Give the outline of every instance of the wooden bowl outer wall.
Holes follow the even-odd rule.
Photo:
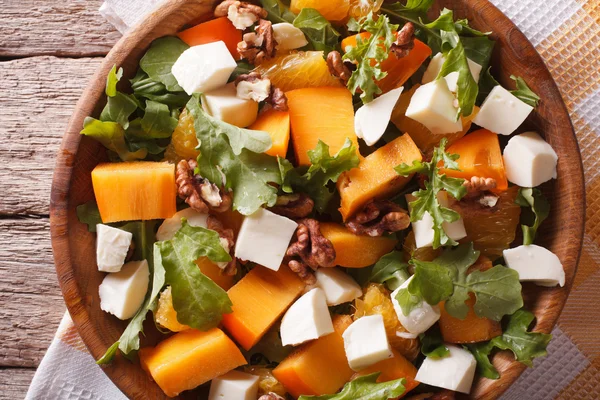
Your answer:
[[[122,66],[128,79],[135,73],[139,60],[154,39],[174,33],[210,12],[216,0],[171,0],[158,9],[118,42],[105,59],[78,102],[63,139],[57,158],[52,187],[50,212],[52,244],[58,278],[68,310],[91,354],[97,359],[119,338],[126,324],[100,310],[97,289],[104,275],[97,272],[94,253],[95,235],[88,232],[85,225],[78,222],[76,211],[77,206],[94,198],[91,182],[91,170],[100,162],[105,160],[105,151],[98,143],[79,134],[85,117],[90,115],[98,116],[105,103],[104,95],[105,79],[113,65]],[[524,284],[525,305],[537,316],[536,331],[549,333],[556,323],[572,285],[582,245],[585,214],[585,194],[582,163],[577,142],[567,111],[557,87],[539,54],[514,24],[487,0],[438,0],[436,10],[446,7],[454,10],[456,17],[469,19],[474,27],[484,32],[493,31],[492,36],[497,42],[492,63],[494,75],[504,87],[515,87],[510,75],[522,76],[528,85],[543,99],[525,125],[545,134],[546,139],[559,154],[558,179],[543,186],[544,191],[551,195],[552,214],[539,233],[539,242],[557,254],[565,267],[566,277],[565,287],[548,289]],[[160,389],[138,365],[118,356],[112,365],[103,367],[106,374],[128,397],[136,399],[161,399],[166,397]],[[492,360],[502,376],[499,380],[477,378],[469,398],[496,399],[515,381],[525,368],[507,352],[500,352]],[[153,344],[157,339],[151,320],[146,326],[147,337],[143,337],[142,344]]]

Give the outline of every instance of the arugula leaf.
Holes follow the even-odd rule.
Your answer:
[[[405,391],[404,385],[406,382],[404,378],[378,383],[376,381],[380,374],[380,372],[375,373],[359,377],[345,384],[341,391],[335,394],[316,396],[300,396],[298,400],[384,400],[397,398],[402,395]]]
[[[352,94],[358,93],[358,90],[362,91],[360,97],[365,105],[374,99],[374,95],[382,93],[376,82],[384,78],[388,74],[381,69],[381,63],[387,59],[389,55],[390,47],[396,39],[394,32],[398,30],[398,25],[389,23],[389,18],[385,15],[380,15],[375,21],[371,11],[368,16],[357,22],[353,21],[356,29],[370,33],[370,37],[364,39],[358,36],[356,46],[349,49],[343,56],[343,60],[349,60],[356,63],[357,68],[352,73],[347,85]]]
[[[309,42],[313,50],[324,51],[325,56],[336,48],[338,44],[340,34],[333,28],[331,24],[318,10],[311,8],[303,8],[293,22],[294,26],[302,30]]]
[[[105,92],[107,96],[107,103],[101,113],[100,118],[101,121],[108,121],[117,122],[125,129],[127,129],[129,124],[129,118],[134,111],[138,108],[138,101],[134,96],[121,93],[122,92],[117,91],[117,84],[120,80],[123,74],[123,69],[119,67],[118,72],[115,65],[108,74]]]
[[[140,124],[144,134],[144,138],[166,138],[170,137],[178,124],[178,120],[172,117],[168,106],[158,102],[147,100],[146,102],[146,106],[144,115],[140,122]]]
[[[451,276],[451,272],[446,264],[446,260],[439,258],[432,262],[420,261],[412,258],[411,262],[415,267],[415,272],[411,281],[408,286],[408,290],[412,294],[420,296],[431,305],[438,304],[439,302],[448,298],[452,295],[454,288]]]
[[[101,218],[97,204],[95,201],[91,201],[77,206],[76,211],[78,219],[80,222],[88,225],[88,232],[96,232],[96,225],[103,223]]]
[[[469,350],[475,358],[477,363],[477,372],[482,376],[489,379],[499,379],[500,375],[489,359],[489,354],[491,351],[491,347],[488,351],[488,345],[489,341],[484,343],[470,344],[466,345]]]
[[[138,69],[136,76],[130,80],[131,86],[135,97],[139,99],[147,99],[168,105],[170,107],[180,108],[186,105],[190,98],[184,91],[171,92],[161,83],[150,78],[142,69]]]
[[[419,291],[414,292],[416,293],[411,293],[409,286],[399,290],[395,298],[399,304],[404,315],[407,316],[416,308],[421,306],[424,300],[421,295]]]
[[[523,207],[531,208],[534,215],[534,221],[532,227],[524,224],[521,225],[523,233],[523,244],[528,245],[533,244],[538,229],[541,224],[548,216],[550,212],[550,205],[547,199],[545,198],[540,190],[536,188],[520,188],[517,198],[515,199],[515,203]]]
[[[510,91],[511,93],[522,101],[531,106],[536,107],[540,101],[540,97],[530,89],[526,83],[523,78],[512,75],[509,77],[516,82],[517,89]]]
[[[411,166],[404,163],[394,168],[399,175],[406,176],[416,172],[427,176],[428,180],[425,184],[425,188],[412,193],[417,199],[410,203],[411,213],[410,211],[411,223],[421,220],[426,212],[430,214],[433,220],[434,239],[433,244],[434,249],[446,245],[454,245],[458,244],[446,234],[443,228],[443,222],[453,222],[461,218],[458,213],[441,205],[438,200],[438,194],[442,189],[446,191],[459,201],[466,193],[466,189],[463,185],[464,179],[454,178],[439,174],[440,168],[459,170],[456,161],[460,156],[454,154],[447,154],[445,149],[448,140],[444,137],[433,151],[432,160],[428,162],[414,161]]]
[[[392,251],[379,259],[373,268],[369,280],[371,282],[384,284],[392,291],[399,287],[409,278],[408,269],[408,264],[403,261],[403,253],[399,251]]]
[[[119,123],[110,121],[101,121],[91,117],[86,117],[84,121],[83,128],[80,134],[91,137],[99,142],[108,149],[118,154],[121,160],[126,161],[132,161],[145,158],[147,154],[147,149],[141,149],[131,153],[125,141],[125,132],[123,128]]]
[[[260,0],[262,8],[266,10],[268,14],[267,19],[274,23],[278,23],[287,22],[292,23],[297,16],[292,12],[289,9],[282,1],[278,0]]]
[[[117,69],[116,65],[113,65],[112,69],[109,72],[106,83],[105,92],[107,96],[112,97],[116,95],[117,91],[117,84],[123,76],[123,69],[121,68]]]
[[[493,88],[499,84],[492,75],[490,71],[492,67],[488,67],[487,69],[482,70],[480,75],[479,86],[479,92],[476,104],[481,105],[481,104],[489,94]]]
[[[224,178],[226,187],[233,190],[233,208],[245,215],[250,215],[263,205],[273,206],[277,198],[277,189],[269,183],[281,184],[281,179],[277,159],[262,153],[270,148],[271,144],[270,136],[266,132],[242,129],[213,118],[203,111],[197,95],[192,97],[186,106],[194,119],[194,125],[199,144],[200,156],[198,157],[199,173],[211,182],[221,186]]]
[[[427,357],[431,358],[436,359],[442,358],[448,356],[450,352],[444,343],[439,329],[431,328],[427,333],[423,333],[418,336],[421,342],[421,353]]]
[[[177,92],[184,91],[178,84],[171,72],[172,67],[182,53],[190,47],[180,39],[172,36],[168,36],[154,40],[149,49],[142,58],[139,63],[141,69],[148,74],[150,78],[165,85],[166,89],[170,91]]]
[[[123,224],[110,224],[113,226],[125,231],[132,233],[135,247],[133,257],[134,260],[141,260],[146,259],[151,266],[153,259],[153,246],[156,240],[155,233],[156,226],[160,220],[147,220],[145,221],[134,221]]]

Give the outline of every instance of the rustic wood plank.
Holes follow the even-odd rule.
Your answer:
[[[70,0],[66,1],[54,0],[18,0],[0,0],[0,57],[19,57],[41,55],[78,56],[106,55],[121,36],[98,12],[103,0]]]
[[[35,368],[0,368],[0,388],[3,388],[0,392],[0,400],[7,400],[22,399],[24,398],[29,386],[35,372]]]
[[[30,214],[45,215],[49,213],[49,196],[55,157],[65,128],[77,101],[87,83],[102,60],[98,58],[70,59],[42,56],[4,62],[0,62],[0,86],[4,94],[0,99],[0,135],[3,141],[0,147],[0,163],[3,167],[0,171],[0,215]]]

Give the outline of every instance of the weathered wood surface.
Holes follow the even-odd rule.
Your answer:
[[[0,387],[2,390],[0,393],[0,399],[12,400],[24,398],[26,392],[36,370],[21,368],[0,368]]]

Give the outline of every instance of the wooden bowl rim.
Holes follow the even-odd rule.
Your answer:
[[[96,106],[97,86],[104,87],[105,76],[113,65],[120,65],[127,56],[160,26],[161,22],[167,20],[185,5],[189,7],[189,0],[172,0],[162,5],[140,24],[120,39],[103,61],[78,102],[68,125],[57,156],[51,192],[50,215],[52,247],[59,283],[69,312],[84,342],[96,360],[104,353],[103,339],[91,324],[90,316],[80,299],[85,295],[74,278],[73,267],[68,239],[68,222],[69,192],[71,188],[74,165],[73,161],[79,148],[81,137],[79,133],[85,116],[92,115]],[[569,132],[564,132],[577,154],[577,160],[570,160],[577,165],[572,166],[569,188],[581,186],[580,200],[571,213],[580,229],[574,232],[571,249],[571,259],[575,260],[572,274],[567,277],[567,285],[562,288],[557,312],[546,321],[542,330],[548,332],[554,327],[568,296],[577,268],[582,248],[585,223],[585,191],[582,162],[578,144],[568,112],[557,86],[541,57],[530,42],[511,20],[487,0],[460,0],[469,8],[487,6],[494,20],[502,20],[511,34],[511,39],[523,46],[532,48],[535,53],[535,65],[543,74],[542,80],[549,84],[552,95],[560,100],[560,114],[556,117],[568,120]],[[494,398],[502,394],[518,377],[525,368],[523,364],[513,360],[515,373],[495,381],[490,386],[492,392],[484,398]],[[127,374],[116,372],[110,369],[103,369],[112,381],[129,397],[138,397],[140,393],[127,378]],[[77,296],[66,296],[67,292]],[[207,0],[213,4],[216,0]]]

